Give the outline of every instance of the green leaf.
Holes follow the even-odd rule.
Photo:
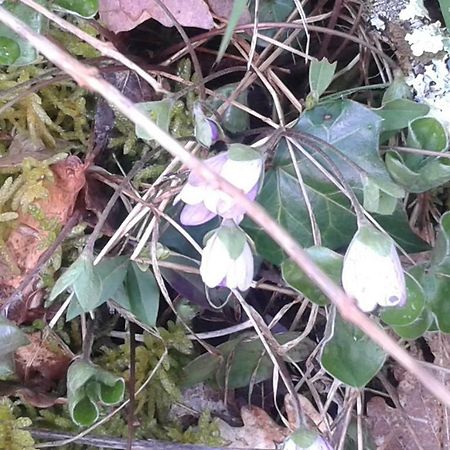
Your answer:
[[[14,66],[19,66],[31,64],[37,59],[38,54],[34,47],[26,40],[20,37],[4,24],[0,24],[0,38],[4,38],[0,47],[0,64],[7,65],[14,64]],[[2,6],[20,20],[27,24],[32,30],[38,33],[44,32],[48,23],[47,19],[32,9],[16,1],[8,0],[2,3]],[[14,41],[20,49],[19,55],[17,55],[17,47],[9,41]],[[43,0],[40,0],[39,3],[44,4]]]
[[[122,400],[125,386],[124,379],[116,376],[100,368],[89,362],[79,358],[70,365],[67,375],[67,394],[69,410],[72,420],[77,424],[81,426],[89,426],[98,419],[99,411],[96,402],[100,401],[106,405],[116,404]]]
[[[250,125],[250,119],[248,113],[234,106],[230,105],[225,110],[222,116],[221,127],[231,133],[239,133],[248,130]],[[215,90],[215,93],[220,96],[226,98],[230,97],[232,93],[234,93],[239,83],[231,83],[223,86]],[[224,103],[222,100],[211,97],[206,103],[211,110],[216,110]],[[244,90],[236,99],[236,101],[246,106],[248,105],[248,91]]]
[[[385,103],[381,108],[373,110],[383,119],[381,131],[385,132],[388,131],[399,131],[407,127],[412,120],[425,115],[429,112],[429,107],[424,104],[417,103],[411,100],[403,99],[398,99]]]
[[[242,144],[238,143],[234,143],[229,145],[228,150],[228,156],[230,160],[237,161],[250,161],[255,160],[262,159],[261,153],[257,151],[253,148],[247,145]]]
[[[226,387],[232,389],[248,386],[252,383],[257,383],[270,378],[273,372],[273,365],[272,361],[265,351],[262,343],[258,336],[246,333],[215,348],[220,355],[208,353],[201,355],[184,367],[184,385],[188,387],[205,381],[214,382],[220,387]],[[286,357],[296,362],[307,359],[314,345],[309,339],[305,339],[287,353]],[[290,332],[273,336],[281,345],[298,337],[300,333]]]
[[[94,378],[96,373],[96,369],[94,365],[85,361],[81,359],[76,359],[70,366],[67,373],[67,388],[68,396],[73,395],[80,390],[86,385],[88,381]]]
[[[331,160],[359,198],[362,198],[363,182],[370,175],[371,182],[379,191],[396,198],[403,196],[404,190],[392,181],[379,154],[379,138],[381,119],[372,110],[352,101],[341,100],[318,106],[304,114],[293,129],[306,135],[298,141],[319,164],[333,174],[335,170],[314,147],[319,147]],[[283,140],[277,147],[272,169],[267,172],[258,201],[302,246],[309,247],[314,245],[310,218],[286,144]],[[356,219],[348,198],[308,159],[297,150],[296,159],[322,238],[322,245],[333,250],[341,248],[349,243],[356,229]],[[279,247],[266,235],[265,231],[246,220],[244,226],[254,240],[258,253],[274,264],[280,264],[283,259],[283,254]]]
[[[274,22],[283,23],[293,11],[296,6],[295,5],[294,0],[264,0],[259,2],[258,17],[258,23]],[[278,30],[259,30],[259,33],[272,37],[273,37]],[[255,14],[255,0],[250,0],[249,5],[249,9],[254,20]],[[263,41],[258,41],[258,45],[268,45]]]
[[[148,270],[143,272],[134,261],[130,263],[125,281],[125,286],[129,304],[123,304],[118,297],[116,300],[119,304],[130,312],[142,323],[151,326],[155,326],[159,307],[159,289],[152,273]]]
[[[382,308],[381,311],[380,318],[386,323],[392,326],[396,326],[400,327],[412,324],[414,322],[420,317],[425,307],[425,294],[419,282],[411,275],[407,273],[405,278],[407,291],[407,302],[405,306],[401,307]]]
[[[83,254],[79,258],[80,264],[79,275],[73,283],[73,289],[80,305],[84,312],[88,312],[92,310],[101,303],[101,296],[103,287],[101,278],[94,269],[92,258]]]
[[[361,331],[354,326],[346,322],[334,311],[335,317],[329,318],[332,328],[330,336],[323,348],[321,359],[321,363],[324,369],[340,381],[348,385],[359,388],[363,387],[376,375],[383,365],[386,358],[386,354]]]
[[[125,389],[125,383],[123,378],[119,378],[112,386],[102,383],[99,383],[99,397],[102,403],[109,406],[114,405],[122,401],[124,395]]]
[[[450,275],[450,212],[445,212],[447,213],[443,214],[440,220],[440,230],[438,234],[435,246],[433,250],[431,264],[434,266],[438,266],[438,271],[447,275]]]
[[[63,292],[72,287],[76,280],[81,276],[83,269],[83,263],[81,258],[78,258],[58,279],[55,283],[51,291],[49,298],[50,302]]]
[[[447,29],[447,31],[450,31],[450,0],[438,0],[442,15],[444,19],[445,25]]]
[[[18,328],[18,327],[1,315],[0,316],[0,359],[5,355],[10,354],[14,352],[20,347],[28,344],[29,341],[25,333]]]
[[[402,156],[395,152],[388,152],[385,159],[388,170],[394,180],[399,184],[405,187],[406,190],[413,193],[421,193],[438,187],[450,180],[450,164],[447,160],[443,160],[435,158],[428,158],[417,171],[411,169],[406,165]]]
[[[14,63],[20,56],[20,47],[18,43],[14,40],[7,37],[0,37],[0,65],[10,65]]]
[[[75,13],[75,14],[85,18],[93,18],[97,14],[98,10],[98,0],[55,0],[53,5],[55,5],[65,10],[65,11]]]
[[[247,0],[233,0],[233,7],[230,15],[228,21],[226,29],[221,41],[218,53],[216,59],[216,63],[220,62],[229,44],[234,31],[240,19],[246,8]]]
[[[428,250],[430,249],[429,245],[415,234],[410,227],[408,217],[402,205],[398,204],[396,209],[392,215],[380,215],[374,214],[375,220],[379,223],[382,228],[386,230],[395,241],[408,253],[416,253]]]
[[[20,347],[28,344],[29,341],[25,333],[22,332],[18,327],[1,315],[0,316],[0,378],[10,376],[14,374],[14,352]]]
[[[160,128],[167,132],[169,129],[170,122],[172,109],[174,104],[173,100],[168,98],[164,100],[159,101],[147,102],[141,102],[134,105],[143,113],[149,116],[156,124]],[[135,132],[137,137],[144,140],[151,140],[154,138],[148,134],[146,130],[137,125],[135,127]]]
[[[281,265],[283,279],[294,289],[302,294],[311,301],[319,305],[325,305],[329,303],[327,298],[292,260],[285,260]],[[305,250],[310,257],[333,281],[339,285],[341,281],[342,268],[343,264],[343,256],[325,247],[312,247]]]
[[[403,326],[392,326],[392,328],[396,334],[405,339],[416,339],[424,335],[429,328],[433,321],[433,316],[431,312],[428,308],[425,308],[420,315],[415,321],[410,324]]]
[[[72,403],[69,403],[69,409],[71,417],[74,423],[78,425],[78,426],[87,427],[91,425],[98,420],[99,416],[99,412],[96,404],[87,396],[83,396]]]
[[[382,103],[384,105],[392,101],[400,99],[407,99],[411,100],[412,98],[411,88],[406,84],[404,75],[396,75],[393,82],[391,84],[386,90],[383,96]]]
[[[332,81],[335,71],[337,62],[331,63],[325,58],[320,61],[314,58],[310,63],[309,76],[309,81],[312,97],[317,101],[320,97],[326,90]]]
[[[119,257],[105,258],[98,264],[94,267],[94,271],[98,276],[102,283],[102,290],[98,300],[97,304],[91,304],[93,310],[114,296],[118,289],[122,286],[128,269],[129,261],[127,257],[123,256],[117,256]],[[82,314],[83,310],[77,299],[78,298],[73,298],[66,313],[66,321],[70,321]]]
[[[448,146],[448,138],[444,127],[438,120],[432,117],[421,117],[414,120],[409,124],[408,131],[407,145],[414,148],[440,152],[445,150]]]

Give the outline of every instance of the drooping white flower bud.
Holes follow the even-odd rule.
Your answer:
[[[343,262],[342,283],[347,294],[355,299],[360,309],[365,312],[373,311],[378,305],[385,307],[394,306],[403,306],[406,301],[406,288],[403,270],[393,240],[370,225],[366,224],[359,227],[348,248]]]
[[[195,173],[191,173],[186,184],[181,191],[176,200],[182,199],[186,204],[180,215],[180,220],[183,225],[200,225],[218,215],[226,219],[231,219],[238,225],[244,217],[244,211],[232,197],[218,189],[212,189],[199,177]],[[229,182],[244,192],[249,199],[254,200],[258,192],[261,183],[264,166],[264,161],[262,155],[251,147],[240,144],[231,144],[227,153],[222,153],[205,161],[209,167],[217,172]]]
[[[293,433],[283,444],[282,450],[333,450],[333,447],[322,437],[316,432],[305,428],[302,428]]]
[[[202,258],[200,268],[200,273],[203,280],[206,285],[211,288],[221,286],[233,289],[237,288],[242,291],[247,290],[250,286],[253,279],[254,269],[254,264],[252,252],[249,244],[247,236],[233,221],[225,220],[219,228],[212,232],[208,238],[202,254]]]

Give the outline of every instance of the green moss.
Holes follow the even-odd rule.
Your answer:
[[[15,130],[27,135],[36,143],[43,143],[50,148],[56,148],[58,139],[86,144],[88,137],[88,113],[86,103],[87,93],[71,81],[65,81],[42,88],[37,92],[30,92],[5,110],[0,116],[0,129],[4,132],[11,132]],[[38,65],[31,65],[26,67],[14,68],[8,68],[0,72],[0,92],[9,89],[11,94],[2,96],[0,100],[0,108],[7,102],[19,95],[23,95],[25,89],[18,86],[22,83],[45,76],[46,70]]]
[[[32,423],[31,419],[26,417],[20,417],[16,418],[13,411],[12,403],[7,398],[2,398],[0,401],[0,449],[9,450],[34,450],[34,441],[29,431],[22,429],[30,426]]]

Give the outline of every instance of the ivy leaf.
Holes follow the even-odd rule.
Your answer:
[[[220,387],[226,387],[232,389],[243,387],[266,380],[273,374],[273,364],[270,358],[266,353],[261,340],[253,334],[245,333],[216,347],[219,354],[204,353],[184,367],[184,385],[188,387],[206,381],[216,384]],[[287,356],[296,362],[306,359],[314,347],[312,341],[305,339],[288,352]],[[289,332],[273,336],[281,345],[298,337],[299,333]]]
[[[427,332],[433,321],[433,315],[429,309],[425,308],[422,312],[420,316],[413,322],[407,325],[403,326],[392,326],[393,331],[402,338],[414,340],[422,336]]]
[[[327,298],[293,261],[289,260],[285,260],[281,265],[283,278],[287,284],[302,294],[311,301],[322,306],[329,303]],[[305,250],[311,258],[338,286],[341,282],[341,278],[343,262],[343,256],[325,247],[312,247]]]
[[[379,154],[379,135],[381,127],[381,119],[372,110],[352,101],[341,100],[318,106],[304,114],[294,128],[305,135],[297,139],[313,158],[332,174],[334,170],[315,148],[319,147],[331,160],[359,198],[363,196],[363,181],[369,177],[372,183],[372,196],[374,187],[378,196],[385,195],[383,202],[388,203],[387,197],[393,197],[390,208],[398,203],[396,199],[404,196],[404,190],[392,181]],[[277,147],[272,169],[268,171],[257,201],[305,248],[314,245],[309,214],[286,144],[283,140]],[[348,198],[308,159],[297,150],[296,155],[297,162],[322,238],[322,245],[333,250],[343,247],[349,243],[356,230],[356,219]],[[280,264],[284,258],[279,246],[272,241],[261,228],[246,220],[244,226],[253,239],[260,254],[272,263]]]
[[[34,47],[26,40],[20,37],[4,24],[0,24],[0,65],[10,65],[19,66],[31,64],[37,59],[38,54]],[[20,20],[27,24],[32,30],[38,33],[42,33],[47,26],[48,22],[46,18],[27,6],[15,1],[9,0],[2,3],[2,6]],[[46,3],[42,0],[40,0],[39,3]]]
[[[376,375],[383,365],[386,358],[386,354],[361,331],[354,326],[342,320],[342,319],[333,307],[333,313],[329,320],[332,328],[329,338],[323,348],[321,356],[321,363],[324,369],[336,378],[347,385],[359,388],[363,387]]]

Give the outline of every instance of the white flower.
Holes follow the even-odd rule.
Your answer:
[[[293,433],[283,444],[282,450],[333,450],[333,447],[323,438],[317,433],[313,431],[305,429],[300,429]]]
[[[369,312],[375,309],[377,305],[384,306],[403,306],[406,301],[406,290],[404,274],[394,243],[389,237],[369,225],[363,225],[358,230],[351,242],[344,257],[342,277],[342,284],[347,294],[355,298],[360,309],[365,312]]]
[[[220,228],[216,229],[208,239],[202,254],[202,258],[200,268],[200,273],[203,280],[206,285],[211,288],[219,286],[227,287],[231,289],[237,288],[242,291],[247,290],[250,286],[253,279],[254,269],[254,265],[252,252],[247,240],[247,235],[232,221],[228,220],[223,222]]]
[[[219,190],[210,188],[202,179],[192,172],[189,176],[188,180],[175,201],[180,199],[186,203],[180,215],[180,220],[183,225],[200,225],[218,215],[226,219],[231,219],[238,225],[244,217],[244,210],[237,204],[233,198]],[[255,150],[248,146],[240,144],[231,144],[227,153],[222,153],[205,161],[209,168],[217,172],[229,182],[244,192],[250,200],[254,200],[259,190],[264,164],[262,156]]]

